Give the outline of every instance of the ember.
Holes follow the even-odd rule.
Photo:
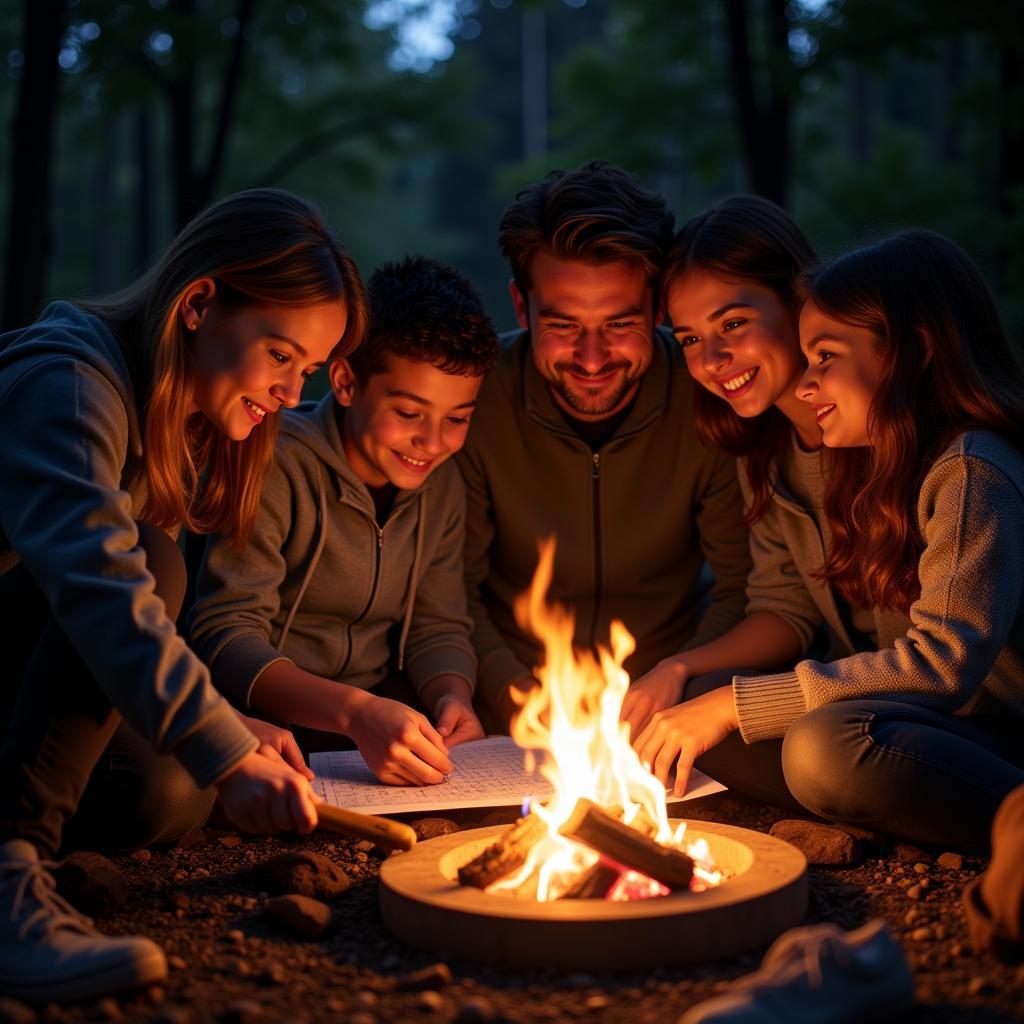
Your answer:
[[[530,588],[516,603],[517,623],[543,641],[546,657],[537,674],[541,684],[526,694],[511,726],[511,735],[555,790],[546,806],[526,799],[528,811],[520,821],[458,872],[460,881],[492,892],[505,891],[543,901],[565,898],[602,898],[618,901],[645,899],[688,888],[699,891],[722,881],[706,842],[684,844],[685,823],[673,832],[668,820],[664,786],[643,766],[629,742],[628,727],[620,722],[620,709],[630,680],[622,665],[634,649],[634,640],[619,621],[612,624],[610,649],[598,648],[597,655],[573,649],[574,618],[569,610],[545,600],[552,574],[555,544],[551,540],[541,546],[540,560]]]

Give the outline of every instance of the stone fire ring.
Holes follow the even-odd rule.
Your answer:
[[[491,844],[509,826],[497,826],[437,837],[384,861],[380,875],[380,906],[385,925],[399,939],[420,949],[487,964],[509,967],[549,967],[573,970],[636,970],[659,966],[683,966],[732,956],[767,943],[803,919],[808,902],[807,865],[804,855],[790,844],[766,834],[724,824],[688,820],[687,839],[705,837],[718,864],[733,875],[719,886],[700,893],[681,892],[658,898],[625,902],[579,899],[542,903],[505,893],[492,894],[458,883],[457,871]]]

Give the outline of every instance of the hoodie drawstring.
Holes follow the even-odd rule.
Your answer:
[[[417,587],[423,542],[425,518],[425,494],[422,489],[417,496],[419,505],[414,552],[409,590],[398,647],[398,660],[397,667],[398,671],[402,671],[404,667],[404,655],[407,638],[410,630]]]

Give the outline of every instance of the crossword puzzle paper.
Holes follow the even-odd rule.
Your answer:
[[[544,802],[552,795],[552,786],[538,773],[528,773],[524,765],[524,752],[508,737],[493,737],[456,746],[449,754],[455,770],[446,783],[421,788],[388,786],[379,782],[366,765],[359,751],[313,753],[309,765],[317,776],[311,786],[329,805],[370,813],[428,812],[458,808],[520,805],[527,795]],[[723,786],[694,769],[685,800],[724,790]]]

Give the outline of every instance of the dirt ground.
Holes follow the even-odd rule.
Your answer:
[[[537,1021],[674,1022],[683,1011],[756,967],[764,950],[690,969],[659,969],[623,975],[493,969],[452,959],[428,979],[417,984],[406,975],[438,963],[438,956],[409,948],[384,930],[378,909],[377,876],[383,854],[372,847],[321,833],[303,839],[254,837],[209,829],[173,847],[111,857],[128,878],[130,890],[118,908],[97,918],[107,933],[142,933],[161,943],[171,960],[170,977],[161,987],[85,1005],[36,1008],[40,1022],[145,1021],[154,1024],[271,1024],[417,1022],[421,1024]],[[1024,1021],[1024,969],[979,959],[971,952],[960,906],[960,890],[986,865],[982,858],[965,858],[961,871],[932,862],[919,867],[889,843],[852,867],[811,867],[809,922],[833,921],[848,929],[877,916],[885,917],[904,946],[916,977],[917,1004],[898,1020],[910,1022]],[[298,938],[264,913],[269,895],[247,872],[280,852],[302,850],[326,855],[350,877],[352,886],[331,901],[333,920],[327,936],[317,941]],[[687,804],[686,817],[721,821],[766,831],[783,812],[722,794]],[[0,1020],[32,1020],[20,1008],[1,1005]],[[462,812],[461,828],[479,826],[483,812]]]

